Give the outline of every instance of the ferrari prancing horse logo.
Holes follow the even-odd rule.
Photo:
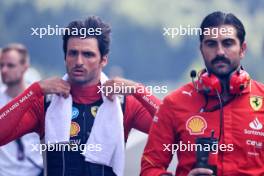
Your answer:
[[[263,102],[263,97],[259,96],[251,96],[250,99],[250,104],[253,110],[256,111],[260,110],[262,106]]]
[[[98,108],[98,106],[94,106],[92,107],[91,108],[91,113],[95,119],[99,106]]]

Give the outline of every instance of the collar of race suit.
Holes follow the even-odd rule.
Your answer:
[[[94,102],[102,98],[100,90],[98,86],[100,86],[100,83],[99,83],[95,85],[84,86],[76,85],[71,85],[71,94],[75,103],[85,104],[89,104]]]

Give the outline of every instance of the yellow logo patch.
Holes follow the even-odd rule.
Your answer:
[[[98,106],[94,106],[92,107],[91,108],[91,113],[95,119],[99,106],[98,108]]]
[[[253,110],[256,111],[260,110],[263,104],[263,97],[259,96],[251,96],[250,99],[250,104]]]
[[[207,123],[205,119],[201,116],[195,115],[197,116],[193,116],[188,119],[186,123],[186,129],[189,131],[190,135],[197,135],[204,134],[204,132],[207,127]]]
[[[77,136],[78,135],[80,131],[80,127],[78,123],[74,122],[71,122],[70,136],[73,137]]]

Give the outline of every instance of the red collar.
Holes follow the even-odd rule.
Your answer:
[[[85,86],[75,85],[71,85],[71,94],[73,98],[73,101],[77,103],[84,104],[89,104],[94,102],[100,99],[101,97],[101,92],[98,91],[101,90],[97,87],[100,86],[100,83],[96,84],[98,85]]]

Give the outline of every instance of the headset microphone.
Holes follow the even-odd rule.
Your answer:
[[[197,91],[198,91],[198,87],[194,80],[196,78],[197,74],[198,73],[194,70],[191,70],[190,74],[191,80],[192,78],[192,82],[194,86],[194,87],[196,90]]]
[[[195,70],[191,70],[190,75],[191,78],[195,78],[197,76],[197,72]]]

